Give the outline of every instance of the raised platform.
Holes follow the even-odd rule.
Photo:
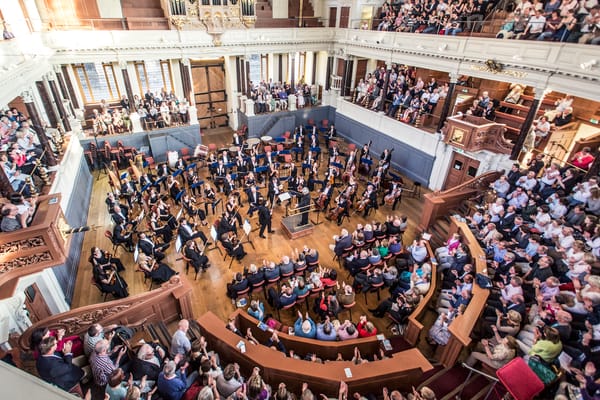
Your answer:
[[[281,220],[281,226],[283,231],[288,238],[293,240],[302,237],[307,236],[312,234],[314,230],[314,225],[309,222],[309,224],[300,227],[296,226],[300,223],[301,218],[301,214],[286,217]]]

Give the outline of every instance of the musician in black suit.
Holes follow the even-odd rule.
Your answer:
[[[222,237],[222,235],[229,232],[233,232],[235,233],[237,232],[237,228],[235,224],[236,222],[235,218],[227,218],[226,214],[222,213],[217,229],[217,231],[218,237]]]
[[[243,138],[239,136],[235,131],[233,134],[233,138],[232,143],[234,146],[239,146],[240,148],[243,144]]]
[[[57,352],[57,341],[55,337],[50,336],[43,339],[40,345],[40,355],[36,362],[36,366],[39,376],[48,383],[55,385],[66,391],[79,394],[83,398],[83,394],[79,385],[79,381],[84,375],[84,371],[80,368],[72,364],[73,355],[71,352],[72,342],[65,342],[62,352]]]
[[[329,149],[329,142],[337,136],[337,131],[334,124],[331,124],[327,132],[327,136],[325,138],[327,148]]]
[[[214,216],[216,207],[221,200],[216,198],[216,194],[212,187],[211,188],[210,183],[207,182],[205,185],[204,192],[204,196],[206,200],[204,204],[205,210],[205,214],[208,215],[208,207],[210,203],[212,210]]]
[[[153,239],[148,238],[146,234],[142,232],[139,234],[138,247],[141,252],[147,256],[153,257],[157,261],[159,262],[165,258],[164,250],[166,250],[170,245],[169,243],[165,243],[161,245],[157,246],[152,240]]]
[[[209,244],[206,235],[201,231],[194,231],[193,227],[188,224],[187,220],[184,218],[180,220],[180,225],[178,229],[178,234],[180,237],[182,243],[186,243],[190,240],[197,239],[195,238],[200,238],[205,244]]]
[[[204,255],[204,250],[199,250],[194,240],[190,240],[185,243],[184,250],[185,257],[189,259],[195,271],[197,272],[201,269],[204,271],[210,266],[208,258]]]
[[[270,204],[274,204],[275,200],[279,205],[280,201],[278,197],[281,192],[281,186],[279,180],[277,176],[272,176],[269,182],[268,191],[268,199]]]
[[[129,222],[128,214],[126,210],[122,208],[120,204],[116,203],[113,207],[111,215],[112,219],[117,225],[123,223],[128,224]]]
[[[274,230],[272,230],[272,212],[262,201],[258,207],[258,216],[259,220],[260,228],[259,236],[264,239],[264,232],[267,227],[269,233],[274,233]]]
[[[93,270],[93,279],[103,293],[111,293],[118,298],[124,298],[129,295],[127,289],[128,285],[120,275],[115,271],[106,270],[99,265],[94,265]]]
[[[372,209],[376,209],[378,208],[377,199],[377,194],[372,184],[369,184],[366,191],[364,192],[363,196],[363,200],[369,199],[368,200],[368,202],[365,207],[363,216],[366,218],[371,208]]]
[[[227,174],[227,170],[224,165],[222,160],[219,160],[218,165],[215,170],[214,182],[217,187],[218,187],[220,191],[223,191],[223,186],[226,174]]]
[[[121,196],[125,198],[130,209],[132,206],[132,202],[138,198],[138,192],[135,183],[126,178],[121,181]]]
[[[121,222],[121,223],[115,226],[113,230],[113,243],[118,244],[125,244],[129,252],[133,252],[133,244],[132,233],[127,231],[126,227],[125,222]]]
[[[298,206],[299,210],[302,214],[301,215],[301,220],[297,227],[308,225],[309,217],[309,211],[311,203],[310,192],[308,188],[303,188],[301,197]]]
[[[166,178],[174,171],[165,163],[161,163],[157,168],[157,176],[162,180],[163,187],[166,191]]]
[[[248,200],[247,198],[249,205],[248,216],[251,217],[256,210],[258,210],[260,199],[262,197],[255,186],[251,186],[249,190],[247,190]]]

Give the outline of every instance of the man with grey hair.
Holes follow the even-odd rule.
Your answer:
[[[344,253],[344,249],[351,247],[352,243],[352,238],[347,230],[343,228],[340,235],[338,237],[337,235],[333,237],[335,244],[329,245],[330,249],[334,252],[336,256],[340,257]]]
[[[174,334],[172,338],[170,353],[174,357],[179,354],[183,355],[188,354],[191,349],[191,342],[187,336],[187,332],[189,328],[189,322],[187,319],[183,319],[179,322],[177,331]]]
[[[97,385],[102,387],[106,385],[110,376],[115,369],[118,368],[121,360],[126,351],[124,346],[116,346],[114,350],[119,352],[115,361],[111,359],[109,354],[110,344],[107,339],[102,339],[95,344],[94,351],[90,358],[90,364],[94,380]]]
[[[157,383],[157,389],[162,398],[166,400],[180,400],[183,396],[188,387],[186,379],[186,369],[188,365],[187,361],[178,367],[178,365],[183,358],[183,354],[177,354],[174,358],[174,360],[165,362],[163,370],[159,375]]]
[[[281,258],[281,262],[279,265],[279,270],[281,275],[283,276],[287,276],[292,273],[293,273],[294,269],[294,265],[289,256],[285,255]]]

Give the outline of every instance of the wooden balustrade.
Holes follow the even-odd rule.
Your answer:
[[[67,336],[76,335],[83,337],[89,326],[94,323],[99,323],[104,326],[112,324],[127,326],[134,326],[146,323],[153,323],[161,321],[168,323],[184,318],[192,319],[192,288],[186,278],[177,275],[160,287],[151,291],[123,299],[81,307],[64,313],[54,315],[38,322],[33,325],[22,334],[19,339],[19,347],[24,350],[29,350],[30,334],[38,327],[47,327],[53,329],[64,328]]]
[[[358,348],[363,356],[373,355],[378,353],[380,348],[380,342],[375,336],[343,341],[322,341],[314,339],[309,339],[289,334],[285,332],[278,332],[278,336],[288,351],[292,350],[297,354],[303,356],[307,354],[318,354],[322,359],[329,360],[335,360],[339,353],[345,359],[351,359],[354,354],[354,348]],[[236,321],[236,325],[241,332],[246,332],[249,327],[254,337],[261,343],[265,343],[273,334],[269,331],[263,331],[257,327],[258,321],[243,310],[238,310],[230,317]]]
[[[419,226],[419,230],[426,231],[439,217],[447,215],[450,210],[455,209],[465,200],[483,190],[487,190],[490,184],[500,177],[505,171],[491,171],[471,179],[451,189],[440,192],[439,191],[428,193],[423,196],[425,200]]]
[[[209,311],[197,320],[210,348],[218,352],[223,363],[238,362],[244,374],[249,374],[255,366],[260,366],[263,379],[274,387],[281,382],[285,382],[289,390],[298,394],[304,381],[314,393],[321,393],[335,397],[341,380],[348,384],[350,392],[365,392],[380,393],[384,386],[408,390],[421,377],[422,373],[434,368],[416,348],[393,354],[392,358],[357,365],[349,361],[334,361],[323,364],[285,357],[283,353],[261,345],[253,345],[225,327],[225,322]],[[310,340],[313,344],[313,352],[318,353],[317,345],[324,347],[335,345],[335,342],[319,342],[314,340],[290,336],[286,340],[300,342]],[[346,367],[351,371],[351,377],[346,374]],[[237,346],[244,343],[244,352]]]
[[[29,226],[12,232],[0,232],[0,299],[12,296],[16,284],[19,278],[45,269],[63,264],[68,256],[69,242],[69,237],[65,232],[68,226],[60,206],[61,194],[39,196],[36,212]]]
[[[462,350],[470,344],[471,340],[470,335],[484,309],[490,291],[482,288],[474,283],[471,299],[463,314],[455,318],[448,328],[451,336],[447,344],[439,351],[439,361],[446,367],[454,366]],[[486,262],[485,253],[466,223],[451,218],[451,223],[449,235],[458,232],[461,236],[463,243],[468,246],[476,273],[484,273],[486,269]]]
[[[507,141],[504,136],[506,129],[506,125],[490,121],[484,118],[464,114],[461,116],[454,116],[448,118],[442,131],[444,135],[444,142],[461,149],[468,151],[473,151],[488,150],[495,153],[510,154],[513,146],[511,142]]]
[[[437,262],[431,262],[431,268],[430,288],[408,318],[407,326],[404,335],[404,339],[413,346],[417,345],[419,338],[424,326],[420,321],[428,307],[430,302],[434,299],[436,294],[438,281]],[[434,259],[435,255],[428,241],[426,244],[430,260]]]

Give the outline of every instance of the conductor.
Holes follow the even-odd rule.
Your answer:
[[[306,187],[302,189],[302,195],[299,202],[298,207],[301,213],[301,220],[297,227],[308,225],[309,215],[310,203],[311,201],[309,189]]]

